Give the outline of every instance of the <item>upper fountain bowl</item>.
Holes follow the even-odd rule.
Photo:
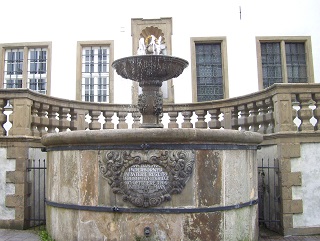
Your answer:
[[[140,82],[152,82],[157,81],[162,82],[174,78],[178,77],[189,64],[186,60],[176,57],[165,55],[139,55],[122,58],[117,60],[112,63],[112,67],[116,69],[117,74],[126,79],[129,79]]]

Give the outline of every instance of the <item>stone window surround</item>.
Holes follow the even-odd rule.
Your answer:
[[[28,69],[28,53],[29,49],[34,48],[47,48],[48,53],[47,54],[47,71],[46,76],[47,86],[46,95],[50,95],[51,93],[51,64],[52,42],[24,42],[22,43],[8,43],[0,44],[0,88],[3,88],[4,84],[4,69],[5,51],[8,49],[16,49],[20,48],[23,49],[24,53],[23,68],[23,77],[22,88],[27,88],[27,84],[28,74],[26,70]]]
[[[285,50],[284,52],[286,42],[301,42],[305,43],[306,58],[308,83],[314,83],[314,74],[312,57],[311,38],[310,36],[259,36],[257,37],[256,38],[257,59],[258,75],[258,83],[259,91],[264,89],[263,88],[263,79],[262,68],[261,51],[261,47],[260,43],[271,42],[280,42],[281,53],[281,57],[282,63],[285,63]],[[288,83],[288,79],[287,75],[286,66],[285,64],[282,64],[283,82],[284,83]]]
[[[109,70],[110,68],[109,75],[109,103],[114,103],[114,72],[112,69],[111,64],[114,60],[114,41],[112,40],[103,40],[101,41],[78,41],[77,44],[77,49],[76,70],[76,100],[77,100],[81,101],[82,99],[81,94],[82,96],[82,49],[85,47],[109,47],[110,52],[109,59]]]
[[[228,71],[227,50],[227,46],[226,37],[191,37],[190,39],[191,53],[191,63],[192,85],[192,102],[197,102],[197,83],[196,62],[196,54],[195,47],[196,43],[221,43],[222,65],[223,77],[223,81],[224,99],[229,98],[229,90]]]

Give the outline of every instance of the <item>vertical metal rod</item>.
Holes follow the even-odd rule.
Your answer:
[[[268,188],[269,192],[268,203],[268,224],[270,228],[271,225],[271,221],[270,223],[271,217],[271,203],[270,205],[271,198],[270,183],[270,158],[268,158],[267,171],[268,169]]]
[[[46,208],[45,204],[46,198],[46,161],[45,159],[43,160],[44,166],[44,176],[43,181],[44,185],[43,192],[43,202],[44,218],[44,224],[46,221]]]
[[[38,175],[38,211],[37,220],[37,224],[40,225],[41,213],[40,214],[41,210],[41,204],[40,206],[41,202],[40,204],[41,198],[40,200],[41,196],[41,191],[40,193],[41,189],[40,187],[41,183],[41,162],[39,158],[38,163],[39,168]]]
[[[35,196],[36,198],[35,191],[36,186],[35,167],[35,161],[33,158],[32,162],[33,174],[33,188],[32,193],[33,203],[33,207],[32,209],[33,213],[32,218],[33,216],[33,220],[35,220],[35,215],[36,203]],[[35,221],[33,221],[33,226],[35,226]]]

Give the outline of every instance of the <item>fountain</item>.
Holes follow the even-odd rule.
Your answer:
[[[112,65],[120,76],[139,82],[142,92],[139,96],[138,107],[142,115],[142,128],[132,129],[76,131],[48,134],[41,139],[48,153],[47,196],[47,229],[55,240],[204,240],[258,240],[257,209],[257,180],[256,147],[262,140],[262,135],[250,132],[231,130],[187,129],[163,129],[159,119],[162,112],[162,97],[160,89],[162,82],[179,76],[189,62],[179,58],[163,55],[165,49],[159,37],[151,36],[147,45],[142,38],[138,51],[139,55],[116,60]]]

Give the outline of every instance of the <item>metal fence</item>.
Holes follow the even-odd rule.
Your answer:
[[[27,175],[27,179],[29,187],[28,205],[29,209],[29,214],[26,220],[29,227],[39,227],[45,224],[46,217],[45,206],[45,192],[46,187],[45,183],[46,175],[46,159],[38,160],[28,160]]]
[[[262,159],[258,161],[258,184],[259,206],[259,225],[265,227],[270,230],[281,233],[281,226],[280,216],[281,212],[280,184],[279,165],[279,160],[275,158],[276,159]]]

